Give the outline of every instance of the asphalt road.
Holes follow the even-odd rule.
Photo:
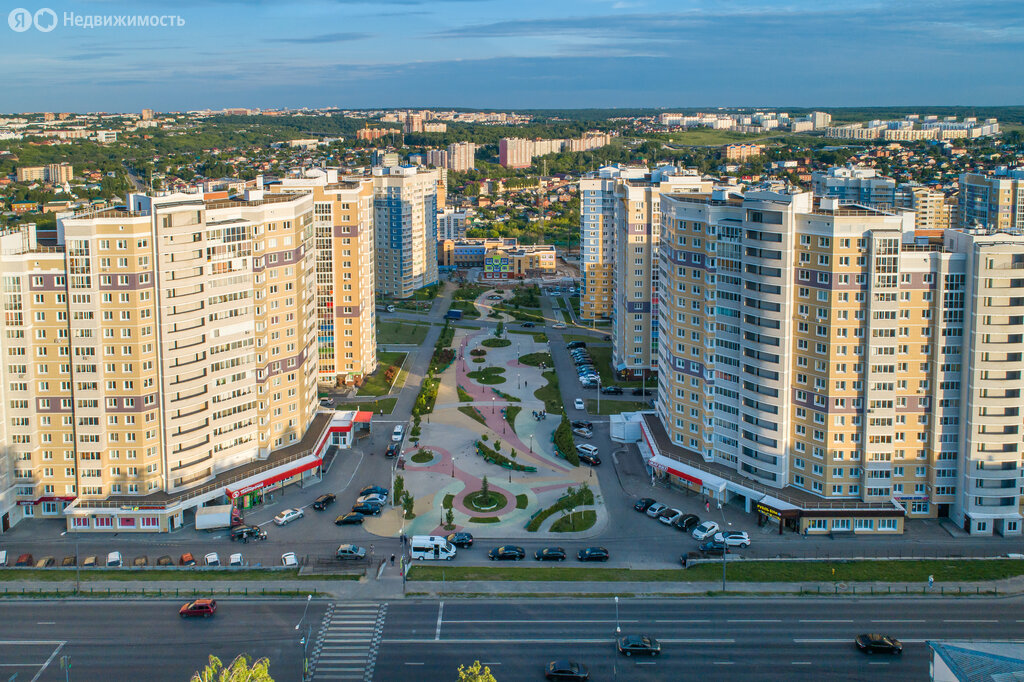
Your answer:
[[[593,680],[756,680],[770,678],[792,680],[927,680],[930,652],[924,640],[961,637],[1001,639],[1020,638],[1024,633],[1018,600],[763,600],[620,600],[617,622],[615,603],[610,599],[557,601],[499,600],[390,603],[373,679],[381,681],[455,679],[458,666],[478,660],[490,666],[498,680],[542,680],[545,663],[562,657],[577,660],[590,667]],[[617,623],[623,634],[648,634],[660,640],[664,653],[655,659],[619,656],[613,645]],[[903,656],[868,656],[857,651],[852,640],[857,634],[878,631],[896,636],[906,644]]]
[[[16,682],[63,682],[65,675],[60,666],[61,656],[71,656],[70,680],[142,680],[184,682],[205,665],[211,653],[227,664],[241,653],[270,658],[272,678],[282,681],[299,679],[302,663],[301,634],[295,630],[306,606],[306,600],[282,601],[218,600],[218,614],[210,619],[181,619],[176,612],[183,601],[147,600],[143,601],[7,602],[0,609],[0,678],[7,679],[17,673]],[[313,641],[321,625],[327,602],[311,602],[301,629],[303,634],[311,624]]]

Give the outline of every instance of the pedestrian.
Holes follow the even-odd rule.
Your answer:
[[[710,505],[709,501],[705,501],[706,512],[710,512]]]
[[[371,555],[371,559],[374,553],[374,546],[375,545],[371,544],[369,546],[369,554]]]
[[[687,558],[688,558],[686,554],[681,555],[681,562],[684,569],[687,567]]]
[[[392,568],[395,564],[396,557],[395,554],[392,554],[390,558],[390,561]]]
[[[934,576],[930,574],[928,577],[928,585],[929,589],[932,589],[934,585]]]

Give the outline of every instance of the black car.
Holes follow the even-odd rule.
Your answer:
[[[599,457],[583,451],[578,451],[578,457],[581,462],[584,462],[592,466],[600,465],[601,461]]]
[[[364,515],[358,512],[351,512],[346,514],[338,516],[335,521],[335,525],[343,525],[362,524],[364,519]]]
[[[389,458],[396,457],[399,453],[400,455],[401,447],[399,443],[391,443],[388,447],[386,451],[385,456]]]
[[[386,497],[389,493],[388,489],[378,486],[366,486],[358,493],[357,497],[361,497],[367,495],[373,494],[377,494],[382,495]]]
[[[582,681],[589,680],[589,672],[586,667],[577,662],[567,660],[551,661],[547,667],[545,674],[547,680],[568,681]]]
[[[262,532],[258,526],[245,525],[241,526],[238,526],[230,530],[230,538],[232,541],[239,540],[246,542],[251,538],[256,538],[260,536]]]
[[[472,534],[468,532],[458,532],[449,534],[446,539],[453,545],[460,548],[468,548],[472,547],[474,539]]]
[[[661,644],[655,639],[646,635],[629,635],[619,639],[617,643],[617,648],[619,652],[629,657],[634,654],[655,656],[661,653]]]
[[[712,540],[701,543],[698,547],[699,551],[706,556],[721,556],[726,553],[728,553],[728,549],[725,543],[716,542]]]
[[[312,505],[313,509],[320,511],[324,510],[336,501],[336,495],[332,493],[328,493],[319,496],[314,501]]]
[[[382,506],[371,502],[365,502],[353,506],[351,511],[364,515],[376,516],[381,514],[382,510]]]
[[[539,561],[562,561],[566,559],[566,553],[564,549],[560,547],[545,547],[535,552],[535,559]]]
[[[632,390],[632,395],[636,396],[649,397],[655,394],[650,390],[645,389],[641,388],[637,388]]]
[[[700,524],[700,518],[693,514],[685,514],[676,520],[673,524],[678,530],[686,532]]]
[[[646,497],[648,498],[642,498],[636,501],[634,505],[634,509],[639,512],[646,512],[651,505],[655,504],[656,500],[652,498]]]
[[[593,422],[585,420],[574,420],[570,422],[572,428],[584,428],[588,429],[593,430]]]
[[[578,561],[600,561],[605,562],[609,560],[609,555],[608,550],[602,547],[589,547],[578,551]]]
[[[488,554],[489,559],[494,560],[522,560],[525,556],[525,551],[522,547],[511,545],[504,545],[492,549]]]
[[[566,345],[566,348],[570,350],[580,348],[585,348],[587,343],[580,341],[572,341]]]
[[[606,386],[601,388],[601,393],[609,395],[623,395],[623,389],[618,386]]]
[[[856,646],[862,651],[868,654],[879,653],[902,654],[903,646],[899,640],[892,636],[874,633],[876,634],[864,634],[858,635],[855,639]]]
[[[522,328],[533,328],[536,326],[534,322],[527,321],[527,322],[522,323]]]

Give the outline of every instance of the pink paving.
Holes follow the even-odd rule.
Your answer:
[[[465,496],[480,490],[482,479],[471,475],[457,467],[453,467],[453,459],[451,453],[443,448],[421,443],[421,449],[428,449],[441,455],[441,461],[429,466],[422,466],[410,463],[405,466],[407,470],[423,471],[451,475],[454,471],[454,477],[463,483],[464,488],[455,496],[452,507],[470,516],[481,514],[467,507],[463,504]],[[506,489],[494,484],[489,479],[489,489],[500,493],[505,496],[507,502],[505,507],[486,512],[490,515],[501,515],[515,510],[515,496]]]

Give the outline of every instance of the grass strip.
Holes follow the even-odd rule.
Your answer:
[[[553,366],[553,361],[550,352],[535,352],[524,355],[519,358],[519,362],[529,366],[538,367],[542,364],[548,367]]]
[[[597,517],[595,510],[582,510],[562,517],[555,521],[550,528],[550,532],[578,532],[590,529],[596,522]]]
[[[516,497],[516,509],[526,509],[528,505],[528,496],[525,494],[518,494]]]
[[[265,569],[247,568],[238,569],[222,568],[181,568],[155,569],[151,568],[139,569],[130,568],[114,569],[80,569],[80,582],[115,581],[124,582],[179,581],[252,581],[256,582],[280,580],[350,580],[359,578],[346,574],[308,575],[304,576],[299,574],[298,570],[269,568]],[[63,582],[76,580],[76,569],[67,568],[33,569],[25,568],[0,569],[0,582],[29,581]]]
[[[501,518],[493,516],[489,517],[470,517],[467,522],[474,523],[499,523]]]
[[[538,399],[544,402],[546,411],[551,414],[562,414],[562,400],[557,373],[553,370],[549,370],[542,373],[542,376],[547,380],[547,384],[534,392],[534,396]]]
[[[370,411],[376,414],[391,414],[397,401],[397,397],[390,397],[371,402],[361,402],[353,404],[349,403],[339,403],[338,409],[353,409],[357,410]]]
[[[486,426],[486,420],[474,406],[461,406],[456,409],[481,424]]]

